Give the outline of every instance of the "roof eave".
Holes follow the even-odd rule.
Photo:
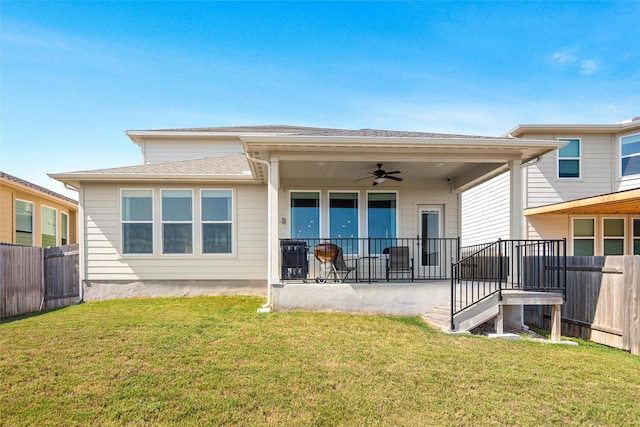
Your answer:
[[[628,122],[612,124],[522,124],[518,125],[502,136],[520,137],[524,134],[533,132],[537,133],[548,132],[581,133],[602,133],[618,133],[640,129],[640,120],[637,120]]]
[[[0,181],[7,183],[4,185],[13,186],[18,188],[22,191],[42,197],[54,200],[59,203],[63,205],[77,209],[77,202],[69,198],[63,198],[59,197],[29,186],[10,180],[4,178],[0,178]]]
[[[49,174],[50,177],[66,184],[78,185],[82,182],[165,182],[170,181],[174,182],[179,181],[184,182],[188,181],[193,182],[229,182],[244,183],[257,182],[252,175],[210,175],[188,174],[175,174],[171,175],[165,174],[159,174],[155,175],[151,174],[144,175],[138,174],[120,174],[116,175],[112,174]]]

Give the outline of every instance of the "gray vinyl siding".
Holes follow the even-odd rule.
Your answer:
[[[525,208],[537,207],[566,201],[579,199],[617,191],[615,183],[614,137],[609,135],[590,135],[586,136],[574,135],[537,135],[538,138],[581,138],[581,177],[577,179],[569,178],[558,178],[557,163],[558,155],[555,151],[542,157],[538,163],[526,168],[528,188],[528,197],[525,204]]]
[[[140,185],[84,184],[84,197],[85,249],[87,272],[87,279],[100,281],[171,280],[264,280],[266,276],[267,260],[267,230],[266,187],[259,185],[242,185],[234,187],[235,204],[234,239],[235,255],[202,255],[198,254],[169,256],[159,254],[143,256],[120,255],[120,228],[118,207],[121,188],[144,188]],[[200,188],[215,188],[211,186],[186,186],[181,184],[180,188],[194,188],[194,197],[198,197]],[[199,238],[200,222],[194,221],[195,240]],[[167,186],[146,187],[156,190]],[[160,220],[156,214],[154,228]],[[153,238],[159,238],[157,232]],[[228,185],[219,188],[230,188]]]
[[[143,163],[148,164],[195,159],[214,157],[226,156],[244,153],[242,143],[236,139],[230,139],[228,140],[210,140],[192,141],[170,140],[161,140],[145,141],[141,147]]]
[[[506,239],[510,238],[510,199],[509,190],[510,184],[509,173],[505,173],[467,191],[462,194],[461,209],[462,214],[461,241],[462,246],[485,243],[495,241],[499,238]]]

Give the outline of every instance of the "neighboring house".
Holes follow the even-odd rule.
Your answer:
[[[130,139],[141,148],[143,164],[135,166],[53,174],[53,178],[79,189],[81,258],[80,270],[85,300],[135,296],[242,293],[271,294],[271,287],[290,277],[311,281],[321,273],[313,257],[313,244],[328,238],[341,244],[345,258],[359,264],[350,281],[383,281],[391,279],[404,280],[450,277],[449,268],[456,255],[425,241],[449,241],[457,251],[460,234],[460,193],[506,171],[516,183],[520,181],[520,166],[565,145],[559,141],[507,137],[499,138],[374,130],[348,130],[282,126],[126,131]],[[281,238],[309,242],[309,266],[293,271],[281,263]],[[407,248],[414,263],[401,266],[411,271],[392,272],[395,245]],[[521,195],[515,191],[511,222],[522,222]]]
[[[45,188],[0,171],[0,243],[45,247],[64,245],[77,243],[77,233],[78,203],[74,200]]]
[[[594,124],[580,125],[563,124],[549,125],[518,125],[507,134],[513,137],[566,141],[565,147],[523,165],[522,189],[525,219],[523,237],[533,239],[553,239],[568,238],[568,255],[640,255],[640,117],[622,123],[598,125]],[[490,231],[496,233],[492,237],[508,238],[510,233],[509,212],[509,176],[504,174],[464,193],[462,197],[462,227],[463,245],[486,241]]]

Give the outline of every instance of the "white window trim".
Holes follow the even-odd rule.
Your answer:
[[[600,254],[606,257],[604,249],[606,240],[619,240],[621,237],[623,241],[623,255],[628,254],[627,241],[627,221],[625,216],[601,216],[600,221],[600,230],[599,237],[601,237],[600,248],[601,249]],[[615,219],[623,220],[623,236],[605,236],[604,231],[605,230],[604,223],[605,220]]]
[[[558,137],[557,139],[561,141],[568,142],[575,140],[577,140],[579,144],[579,157],[560,157],[560,148],[556,152],[556,178],[560,180],[581,180],[583,177],[583,172],[582,168],[583,164],[582,158],[583,154],[583,148],[582,139],[578,137]],[[578,177],[560,177],[560,160],[578,160],[579,166]]]
[[[31,214],[32,212],[31,219],[31,229],[32,227],[31,236],[31,245],[29,246],[34,246],[35,242],[36,229],[35,225],[36,217],[36,211],[35,213],[36,206],[35,202],[30,201],[22,199],[16,198],[15,201],[18,201],[32,205]],[[17,231],[16,228],[17,223],[17,219],[14,219],[14,225],[13,230],[14,236]],[[16,218],[16,208],[14,204],[13,213],[13,217]]]
[[[160,233],[160,244],[161,248],[160,253],[163,257],[190,257],[196,254],[195,241],[195,218],[196,212],[194,204],[195,203],[194,196],[194,188],[160,188],[159,205],[160,219],[159,223]],[[163,192],[165,191],[189,191],[191,194],[191,221],[165,221],[162,217],[162,208]],[[191,224],[191,253],[164,253],[164,224]]]
[[[570,233],[571,241],[570,245],[571,251],[571,255],[574,256],[574,240],[593,240],[594,253],[593,256],[597,256],[598,254],[597,235],[598,237],[598,221],[597,217],[593,216],[570,216]],[[589,219],[593,220],[594,228],[594,235],[591,237],[581,237],[583,236],[576,237],[574,234],[574,221],[577,219]]]
[[[44,217],[43,213],[45,208],[50,209],[54,211],[54,218],[55,222],[54,227],[54,246],[59,246],[58,236],[59,238],[58,227],[58,209],[44,204],[42,204],[41,207],[40,226],[41,224],[40,230],[41,246],[44,247],[44,244],[42,240],[43,234],[43,223]]]
[[[155,223],[156,215],[155,205],[156,199],[156,194],[154,188],[144,187],[127,187],[123,188],[120,188],[119,195],[117,210],[118,208],[119,226],[120,228],[119,233],[119,253],[121,257],[131,258],[142,257],[146,258],[153,257],[156,253],[156,246],[157,242],[156,233],[156,227]],[[151,192],[152,212],[152,217],[151,221],[124,221],[122,215],[122,200],[124,191],[139,191],[143,190]],[[123,223],[150,223],[152,226],[152,253],[124,253],[124,230]]]
[[[287,216],[287,220],[288,224],[287,231],[288,238],[292,238],[291,228],[292,224],[291,209],[291,197],[292,193],[318,193],[319,197],[319,207],[318,205],[319,213],[319,222],[318,227],[319,239],[323,239],[323,221],[324,217],[323,212],[324,205],[323,200],[323,191],[318,189],[291,189],[288,191],[287,206],[288,204]]]
[[[640,133],[632,133],[625,135],[620,135],[618,139],[618,163],[617,167],[618,171],[618,175],[621,180],[630,179],[637,179],[640,175],[640,174],[622,175],[622,161],[623,157],[626,158],[636,157],[640,156],[640,153],[633,154],[628,156],[622,156],[622,139],[635,136],[640,135]]]
[[[197,233],[199,248],[198,253],[202,256],[216,258],[232,258],[236,256],[237,239],[238,239],[236,226],[237,220],[236,192],[234,188],[225,188],[207,187],[205,188],[199,188],[198,194],[199,196],[197,201],[198,205],[197,213],[198,217],[198,229]],[[202,192],[210,190],[231,191],[231,221],[204,221],[202,218]],[[216,223],[231,223],[231,236],[232,240],[231,245],[231,252],[227,253],[204,253],[204,235],[202,231],[203,224],[214,224]]]

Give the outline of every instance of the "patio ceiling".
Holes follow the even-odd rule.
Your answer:
[[[450,179],[453,192],[460,192],[509,170],[509,161],[526,162],[563,146],[564,142],[552,140],[526,140],[509,138],[388,138],[342,137],[313,137],[254,136],[242,138],[245,150],[250,156],[264,160],[278,158],[280,167],[279,171],[281,179],[340,179],[350,182],[370,175],[376,168],[376,163],[382,163],[384,171],[401,170],[405,183],[420,181]],[[267,177],[263,165],[252,164],[256,171],[255,176]]]
[[[294,179],[341,179],[351,182],[355,180],[369,176],[377,168],[376,163],[383,163],[382,169],[389,171],[399,170],[403,173],[398,176],[408,181],[442,179],[459,176],[469,168],[469,164],[460,162],[420,162],[409,162],[389,161],[381,155],[379,161],[282,161],[280,168],[281,178]]]

